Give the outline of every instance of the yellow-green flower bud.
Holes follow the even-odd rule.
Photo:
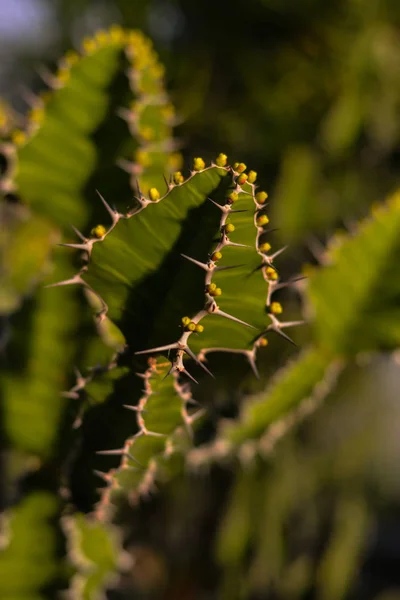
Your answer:
[[[196,324],[195,329],[196,332],[198,333],[202,333],[204,330],[204,326],[200,324]]]
[[[222,257],[222,253],[218,251],[216,252],[214,252],[211,257],[214,262],[220,260]]]
[[[91,230],[91,235],[97,238],[99,238],[103,237],[106,233],[106,229],[103,225],[99,224]]]
[[[237,183],[240,185],[244,185],[247,181],[248,177],[247,174],[243,173],[239,175],[237,179]]]
[[[220,153],[216,159],[216,161],[215,162],[218,167],[222,167],[226,166],[227,162],[227,155]]]
[[[256,180],[257,176],[257,172],[256,172],[252,170],[248,172],[248,180],[247,178],[248,183],[253,184]]]
[[[231,204],[237,201],[239,197],[239,195],[235,192],[231,192],[227,198],[227,202],[230,204]]]
[[[268,345],[268,341],[267,338],[261,338],[259,341],[259,345],[262,347],[266,347]]]
[[[181,172],[179,171],[175,171],[177,172],[173,173],[173,180],[176,185],[183,183],[184,179],[184,178]]]
[[[215,296],[221,296],[222,294],[222,289],[218,287],[217,287],[214,293]]]
[[[281,314],[283,311],[282,305],[278,302],[272,302],[269,307],[269,311],[274,315]]]
[[[266,199],[268,198],[268,194],[266,192],[262,191],[260,192],[258,192],[255,196],[255,198],[258,204],[262,204],[265,203]]]
[[[231,233],[235,230],[235,226],[231,223],[229,223],[225,225],[225,232],[227,233]]]
[[[238,166],[235,167],[235,171],[239,173],[243,173],[246,170],[247,166],[243,163],[234,163]]]
[[[267,241],[259,246],[259,250],[262,252],[269,252],[267,251],[271,250],[271,246]]]
[[[275,281],[278,279],[278,274],[274,268],[270,266],[267,266],[265,270],[265,275],[266,275],[268,280]]]
[[[150,188],[149,192],[149,196],[152,201],[156,201],[160,199],[160,194],[157,188]]]
[[[183,326],[186,327],[191,321],[191,320],[188,316],[184,316],[181,320]]]
[[[193,170],[198,171],[200,171],[204,169],[205,167],[205,163],[203,159],[199,157],[193,159]]]
[[[211,292],[213,292],[217,289],[217,285],[215,283],[211,283],[206,286],[206,291],[211,294]]]
[[[187,329],[192,332],[194,332],[196,329],[196,324],[194,322],[190,322],[187,326]]]
[[[262,215],[258,217],[256,221],[257,225],[257,226],[262,227],[269,223],[269,219],[267,215]]]

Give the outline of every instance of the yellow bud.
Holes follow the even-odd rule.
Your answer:
[[[255,198],[258,204],[262,204],[265,203],[266,199],[268,198],[268,194],[266,192],[262,191],[260,192],[258,192],[255,196]]]
[[[248,178],[247,174],[243,173],[239,175],[237,179],[237,183],[240,185],[244,185],[246,182]]]
[[[278,274],[274,268],[270,266],[265,269],[265,273],[268,279],[272,281],[276,281],[278,278]]]
[[[217,289],[217,285],[215,283],[211,283],[207,285],[206,289],[209,293],[213,292]]]
[[[91,235],[97,238],[99,238],[103,237],[106,233],[107,230],[106,229],[102,224],[98,225],[91,230]]]
[[[187,325],[187,329],[192,332],[196,330],[196,324],[194,322],[191,322]]]
[[[139,130],[139,135],[146,141],[150,141],[155,138],[155,134],[154,129],[148,126],[144,126],[146,127],[141,127]]]
[[[115,24],[111,26],[110,31],[110,36],[112,41],[116,43],[121,43],[124,39],[124,32],[121,26]]]
[[[191,319],[187,316],[186,316],[181,319],[182,325],[186,327],[191,321]]]
[[[152,165],[152,159],[149,153],[149,152],[142,150],[137,150],[135,154],[135,160],[137,164],[143,167],[148,167]]]
[[[214,293],[215,296],[221,296],[222,294],[222,289],[217,287]]]
[[[200,171],[204,169],[205,167],[205,163],[203,159],[199,157],[193,159],[193,170],[198,171]]]
[[[17,146],[21,146],[22,145],[27,141],[27,137],[25,133],[21,130],[15,130],[12,134],[11,138],[13,143]]]
[[[259,341],[259,345],[262,347],[266,347],[268,345],[268,341],[267,338],[261,338]]]
[[[235,165],[234,167],[236,172],[241,173],[242,173],[246,170],[247,166],[243,163],[235,163]]]
[[[70,66],[74,65],[75,64],[79,61],[79,57],[78,53],[72,50],[70,50],[65,54],[63,59],[66,64]]]
[[[202,333],[204,330],[204,326],[200,324],[196,324],[195,329],[196,332],[198,333]]]
[[[280,303],[278,302],[272,302],[269,307],[269,311],[273,314],[281,314],[283,311],[283,309]]]
[[[220,260],[222,257],[222,253],[218,251],[216,252],[214,252],[211,257],[214,262]]]
[[[227,162],[227,155],[220,153],[216,159],[216,161],[215,162],[218,167],[222,167],[226,166]]]
[[[262,227],[269,223],[269,218],[266,216],[268,215],[262,215],[257,218],[256,222],[259,227]]]
[[[225,232],[227,233],[231,233],[235,230],[235,226],[233,224],[229,223],[225,225]]]
[[[184,178],[181,172],[179,171],[175,171],[177,172],[173,173],[173,179],[174,183],[178,185],[184,182]]]
[[[97,46],[97,44],[95,40],[91,38],[84,38],[84,39],[82,43],[82,47],[83,51],[87,54],[91,54],[92,53],[96,50]]]
[[[149,196],[152,201],[156,201],[160,199],[160,194],[157,188],[150,188],[149,192]]]
[[[259,246],[259,250],[262,252],[268,252],[271,248],[271,246],[267,241]]]
[[[235,162],[233,165],[233,169],[236,171],[240,163],[239,162]]]
[[[233,203],[238,200],[239,196],[236,192],[231,192],[227,198],[227,200],[229,204]]]
[[[248,172],[248,180],[247,178],[248,183],[253,184],[256,180],[257,176],[257,172],[256,172],[252,170]]]
[[[57,71],[56,76],[56,78],[59,83],[64,84],[69,80],[70,76],[70,72],[69,68],[61,68]]]
[[[102,46],[106,45],[109,41],[109,33],[104,30],[98,30],[95,34],[94,36],[96,41]]]

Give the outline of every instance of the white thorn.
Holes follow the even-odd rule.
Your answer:
[[[209,271],[209,269],[208,265],[190,257],[186,255],[181,253],[181,256],[185,258],[191,262],[195,264],[204,270]]]
[[[101,455],[119,456],[125,454],[125,451],[123,447],[122,449],[108,450],[106,450],[96,451],[96,454]]]
[[[280,322],[279,327],[282,328],[286,328],[301,325],[305,324],[305,321],[303,320],[299,320],[297,321],[292,321],[284,322]]]
[[[72,243],[58,243],[60,244],[56,244],[59,246],[71,248],[79,250],[89,251],[91,247],[91,244],[87,243],[81,243],[83,244],[76,243],[78,244]]]
[[[271,261],[273,260],[287,249],[288,246],[284,246],[273,254],[268,257]]]
[[[227,239],[227,241],[225,245],[230,246],[238,247],[249,248],[253,248],[253,246],[239,243],[233,242],[231,240]]]
[[[80,275],[78,274],[71,278],[63,281],[51,284],[44,286],[46,288],[50,288],[63,286],[77,284],[82,284],[84,283],[80,277]]]
[[[97,189],[96,192],[100,198],[107,211],[110,215],[112,220],[113,226],[119,219],[119,213],[113,209],[111,207]]]
[[[71,224],[70,226],[75,233],[83,242],[87,242],[88,240],[75,226]]]
[[[213,312],[213,314],[219,315],[223,317],[231,320],[240,324],[242,324],[253,329],[257,329],[255,327],[249,324],[244,321],[233,316],[217,308],[218,309]]]
[[[179,346],[178,342],[174,342],[174,343],[149,349],[135,352],[136,356],[137,355],[145,354],[155,352],[160,352],[165,350],[169,350],[179,348]]]
[[[179,369],[179,372],[182,373],[186,374],[194,383],[198,384],[198,382],[184,367],[183,369]]]
[[[193,351],[187,346],[184,349],[184,350],[188,356],[194,360],[204,371],[212,377],[215,378],[215,377],[212,373],[199,359]]]

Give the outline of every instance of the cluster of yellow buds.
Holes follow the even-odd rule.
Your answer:
[[[211,257],[211,260],[215,262],[220,260],[222,257],[222,253],[218,251],[217,251],[213,253]]]
[[[225,167],[227,163],[227,155],[220,153],[216,159],[215,164],[219,167]]]
[[[256,219],[256,223],[258,227],[263,227],[269,223],[269,219],[267,215],[263,214],[265,215],[261,215]]]
[[[206,286],[206,291],[209,295],[213,297],[220,296],[222,295],[222,291],[215,283],[211,283]]]
[[[277,281],[278,279],[278,274],[276,270],[273,267],[269,266],[265,268],[265,274],[268,280],[273,281]]]
[[[182,324],[186,331],[201,333],[204,331],[204,326],[199,323],[196,323],[191,320],[190,317],[186,316],[181,319]]]
[[[196,171],[202,171],[205,167],[205,162],[202,158],[198,157],[193,159],[193,170]]]

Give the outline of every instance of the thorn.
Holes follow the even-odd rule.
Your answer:
[[[174,368],[174,364],[172,364],[170,368],[166,374],[163,378],[162,382],[163,381],[165,381],[168,377],[169,376],[170,376],[173,371],[175,367]]]
[[[75,276],[69,279],[59,282],[51,284],[44,286],[46,288],[50,288],[63,286],[75,284],[79,284],[83,283],[79,275],[75,275]]]
[[[212,203],[218,208],[222,211],[225,212],[226,210],[223,205],[221,205],[216,202],[210,198],[207,199]]]
[[[149,413],[149,411],[145,409],[141,409],[140,407],[136,406],[127,405],[123,405],[124,408],[135,412],[139,412],[143,414],[145,414]],[[154,395],[155,393],[156,392],[152,392],[151,395]],[[143,392],[143,393],[147,393],[144,389]]]
[[[201,417],[206,414],[206,410],[203,408],[199,410],[194,414],[189,417],[190,419],[190,423],[192,423]]]
[[[167,434],[164,433],[154,432],[147,429],[146,430],[146,435],[148,435],[152,437],[167,437]]]
[[[209,271],[209,269],[208,265],[190,257],[186,255],[181,253],[181,256],[185,258],[191,262],[195,264],[204,270]]]
[[[214,270],[214,272],[218,272],[232,269],[237,268],[239,268],[245,266],[244,264],[239,264],[237,265],[226,266],[216,267]]]
[[[180,369],[179,372],[182,373],[187,374],[185,375],[190,378],[194,383],[198,384],[198,381],[184,368],[182,369]]]
[[[268,330],[270,331],[274,331],[275,332],[296,347],[298,347],[296,343],[286,334],[280,329],[278,328],[272,328]]]
[[[223,311],[222,312],[219,308],[212,313],[213,314],[219,315],[221,316],[231,320],[240,324],[242,324],[253,329],[257,329],[255,327]]]
[[[230,240],[229,239],[225,245],[230,246],[240,247],[249,248],[254,248],[254,246],[252,246],[244,244],[233,242]]]
[[[107,211],[110,215],[112,219],[113,225],[118,219],[118,213],[111,207],[97,189],[96,192],[100,198]]]
[[[58,246],[71,248],[79,250],[83,250],[87,251],[90,249],[90,245],[87,243],[81,243],[83,244],[76,243],[78,244],[72,243],[59,243]]]
[[[299,281],[307,279],[307,277],[305,276],[298,276],[300,277],[290,279],[286,282],[282,282],[278,283],[275,285],[275,289],[281,289],[287,287],[296,283]]]
[[[286,328],[295,326],[302,325],[306,323],[304,320],[300,320],[296,321],[292,321],[284,322],[280,322],[280,328]]]
[[[230,211],[231,215],[233,213],[241,213],[248,212],[248,209],[238,209],[234,210],[232,210]]]
[[[87,239],[74,225],[70,224],[70,226],[75,233],[83,242],[87,242],[88,241]]]
[[[75,399],[73,400],[79,399],[79,395],[78,392],[70,391],[65,391],[60,393],[61,397],[69,399]]]
[[[104,450],[96,451],[96,454],[101,455],[119,456],[125,454],[125,451],[123,447],[122,449],[110,450]]]
[[[258,369],[256,363],[256,358],[254,353],[250,352],[247,354],[248,361],[253,372],[257,379],[260,379],[260,377]]]
[[[284,246],[273,254],[269,256],[269,258],[271,261],[273,260],[282,253],[288,248],[288,246]]]
[[[146,469],[146,467],[141,464],[134,456],[129,453],[127,453],[126,456],[135,463],[142,469]]]
[[[187,346],[186,346],[184,350],[188,356],[194,360],[205,372],[215,379],[215,377],[212,373],[206,366],[203,362],[201,362],[194,352]]]
[[[110,478],[108,474],[98,470],[93,470],[93,473],[102,479],[106,482],[108,483]]]
[[[165,350],[169,350],[179,348],[179,344],[175,341],[174,343],[149,349],[135,352],[135,355],[139,355],[144,354],[155,352],[160,352]]]

